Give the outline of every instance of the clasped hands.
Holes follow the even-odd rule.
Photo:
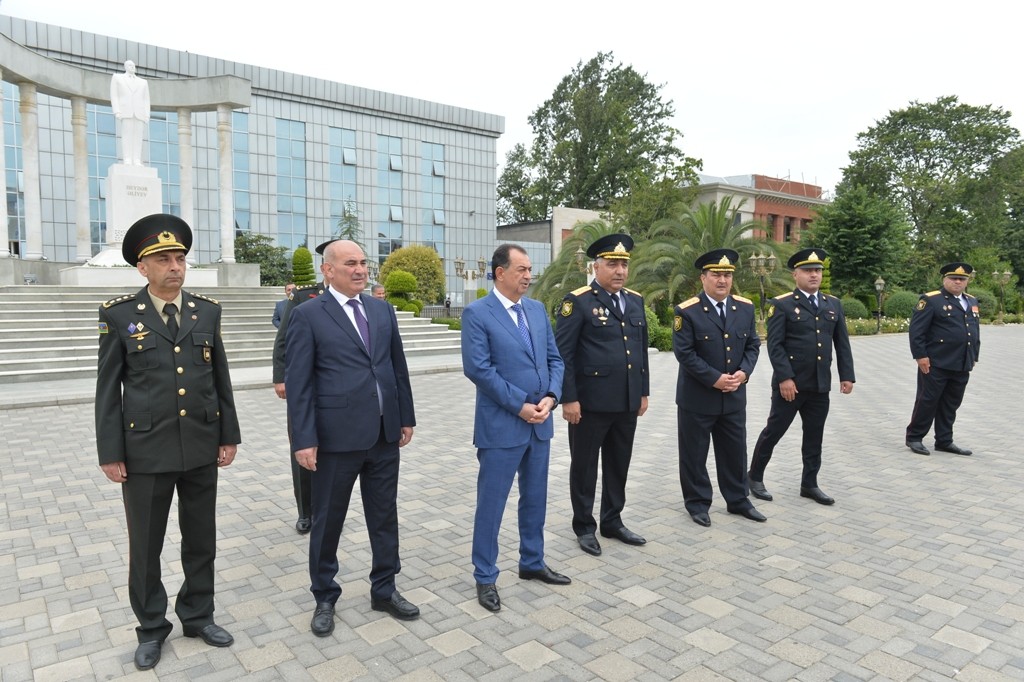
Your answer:
[[[556,402],[551,397],[546,396],[536,404],[524,403],[519,413],[519,417],[528,423],[533,424],[539,424],[545,422],[548,418]]]
[[[741,370],[738,370],[732,374],[722,374],[718,380],[712,386],[724,393],[734,392],[747,381],[747,374]]]

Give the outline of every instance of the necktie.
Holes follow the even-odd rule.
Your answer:
[[[371,343],[369,330],[367,321],[363,313],[359,302],[355,299],[350,299],[346,304],[352,307],[353,313],[358,331],[367,352],[371,352]]]
[[[167,303],[163,308],[163,312],[168,316],[166,323],[168,329],[172,337],[176,339],[179,330],[179,326],[177,322],[176,317],[178,310],[176,306],[172,303]]]
[[[965,296],[960,297],[961,301],[961,305],[965,312],[966,311],[968,310],[968,305],[967,300]]]
[[[621,315],[622,309],[619,299],[619,294],[615,293],[616,294],[611,294],[611,298],[613,306],[614,311]]]
[[[812,311],[816,316],[819,311],[816,295],[811,295],[810,300]]]
[[[523,308],[519,302],[512,305],[512,310],[515,311],[517,318],[517,324],[520,334],[524,340],[532,358],[534,355],[534,350],[529,330],[526,324]]]
[[[725,306],[724,302],[718,302],[717,305],[719,314],[722,321],[724,323],[726,319]]]

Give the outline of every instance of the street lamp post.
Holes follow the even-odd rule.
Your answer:
[[[874,286],[876,291],[877,301],[876,328],[876,334],[880,333],[882,314],[882,298],[886,283],[884,279],[880,276],[874,281]]]
[[[482,256],[477,260],[477,269],[467,269],[467,264],[465,260],[458,256],[454,262],[456,275],[464,280],[464,301],[463,305],[467,305],[476,298],[476,281],[478,278],[482,280],[485,276],[488,263]]]
[[[593,274],[593,264],[587,261],[586,254],[580,245],[575,252],[575,259],[577,268],[579,272],[587,274],[588,276]]]
[[[1003,323],[1005,308],[1005,287],[1009,282],[1012,275],[1008,270],[1001,273],[997,272],[993,272],[993,277],[1000,287],[1000,299],[999,322]]]
[[[760,318],[763,323],[765,319],[765,285],[766,279],[774,270],[776,266],[776,258],[773,254],[763,255],[759,253],[750,256],[748,260],[749,265],[753,273],[758,276],[760,287]]]

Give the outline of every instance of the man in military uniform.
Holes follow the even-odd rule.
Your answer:
[[[915,454],[930,455],[922,441],[934,422],[936,450],[962,455],[972,455],[971,450],[957,446],[953,441],[953,425],[974,365],[979,360],[980,332],[978,300],[964,292],[974,268],[965,262],[955,262],[942,266],[943,288],[922,295],[911,320],[909,334],[911,352],[918,365],[916,399],[911,421],[906,430],[906,444]]]
[[[168,600],[161,578],[161,555],[171,502],[177,492],[183,581],[174,607],[186,637],[199,637],[209,645],[223,647],[233,643],[231,635],[213,622],[218,468],[231,465],[241,438],[226,357],[221,338],[221,310],[217,301],[182,290],[186,269],[185,256],[192,243],[192,231],[184,221],[172,215],[158,214],[139,219],[125,234],[122,250],[125,260],[147,278],[149,284],[140,291],[107,301],[99,309],[99,351],[95,407],[97,444],[100,467],[109,480],[122,485],[129,537],[129,601],[140,624],[136,629],[139,643],[134,659],[137,669],[154,668],[160,658],[162,644],[173,628],[166,616]]]
[[[712,490],[706,463],[710,443],[713,438],[719,490],[726,501],[728,511],[759,522],[767,521],[766,517],[755,509],[747,497],[746,455],[746,383],[757,361],[760,343],[755,326],[753,303],[748,299],[730,294],[738,253],[731,249],[717,249],[699,256],[694,266],[701,271],[702,293],[675,306],[673,345],[675,355],[680,364],[676,391],[680,478],[686,508],[695,523],[706,527],[711,525],[709,513]]]
[[[325,287],[330,284],[328,269],[321,265],[321,271],[324,276],[324,282],[296,287],[290,292],[275,339],[272,357],[272,374],[275,393],[281,399],[286,399],[285,376],[285,354],[288,319],[293,309],[302,303],[311,300],[324,293]],[[311,515],[311,486],[310,471],[299,465],[289,447],[289,457],[291,464],[294,494],[298,509],[298,517],[294,527],[299,534],[308,534],[312,528]],[[326,247],[338,239],[330,239],[317,246],[315,251],[322,256]],[[290,422],[287,427],[290,443],[291,433]]]
[[[602,492],[599,527],[602,536],[616,538],[629,545],[643,545],[647,540],[624,526],[620,515],[625,503],[625,487],[638,417],[647,410],[649,393],[648,338],[643,299],[639,293],[625,288],[633,239],[626,234],[611,234],[594,241],[587,250],[587,256],[594,259],[594,282],[565,295],[556,324],[555,338],[565,366],[562,388],[562,416],[567,421],[570,453],[570,496],[574,512],[572,524],[581,548],[588,554],[601,555],[601,548],[596,536],[598,525],[593,517],[599,453],[602,473]]]
[[[764,473],[775,447],[786,432],[797,414],[801,416],[803,432],[802,448],[803,470],[799,495],[829,506],[835,501],[818,487],[817,476],[821,463],[823,431],[830,404],[832,349],[835,348],[842,395],[852,392],[855,379],[852,352],[840,299],[819,292],[826,253],[823,249],[804,249],[794,254],[787,263],[796,283],[796,289],[771,300],[767,325],[767,349],[773,369],[771,409],[767,422],[756,443],[748,476],[751,494],[760,499],[769,501],[773,499],[763,483]]]

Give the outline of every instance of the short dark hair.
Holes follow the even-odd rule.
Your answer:
[[[508,269],[510,262],[510,253],[514,250],[522,253],[528,255],[524,248],[515,244],[507,243],[499,245],[492,256],[491,267],[492,275],[496,277],[496,269],[500,267]]]

